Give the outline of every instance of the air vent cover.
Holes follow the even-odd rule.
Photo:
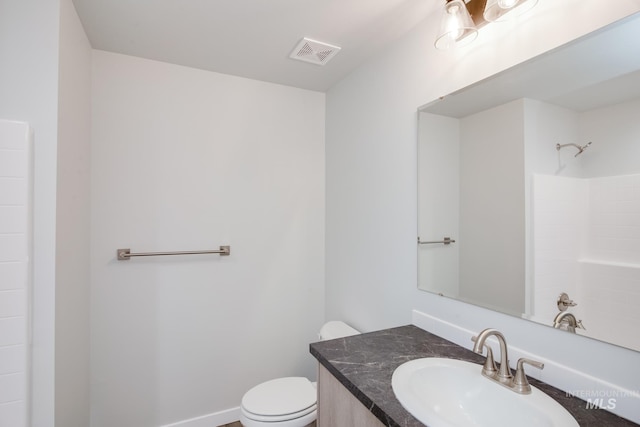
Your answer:
[[[296,46],[290,55],[290,58],[299,60],[319,65],[324,65],[342,49],[339,47],[306,38],[303,38]]]

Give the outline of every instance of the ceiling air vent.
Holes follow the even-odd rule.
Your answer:
[[[324,65],[334,56],[339,52],[341,48],[336,46],[320,42],[306,38],[303,38],[296,46],[290,55],[290,58],[299,60],[319,65]]]

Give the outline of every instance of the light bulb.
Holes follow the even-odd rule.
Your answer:
[[[437,49],[447,49],[456,46],[460,46],[470,42],[477,36],[477,30],[463,0],[450,0],[446,3],[440,23],[440,27],[435,45]]]
[[[483,15],[484,19],[489,22],[504,21],[515,17],[525,13],[534,7],[538,0],[487,0],[487,1]]]
[[[448,14],[446,26],[447,36],[454,42],[463,35],[462,25],[458,16],[459,6],[457,5],[452,5],[446,8]]]
[[[498,3],[499,7],[503,9],[509,9],[515,6],[519,1],[520,0],[499,0]]]
[[[454,15],[457,14],[460,9],[459,5],[456,3],[450,3],[446,5],[446,10],[450,15]]]

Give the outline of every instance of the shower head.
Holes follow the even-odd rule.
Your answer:
[[[574,157],[576,157],[580,154],[587,148],[592,144],[592,142],[588,142],[588,143],[580,147],[578,153],[576,153]]]
[[[569,146],[572,146],[578,149],[578,152],[573,156],[576,157],[592,144],[592,142],[588,142],[588,143],[582,146],[579,145],[574,143],[562,144],[556,144],[556,148],[558,151],[562,148]]]

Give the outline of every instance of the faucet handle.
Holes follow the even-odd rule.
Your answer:
[[[531,387],[527,379],[526,375],[524,371],[524,365],[525,363],[540,369],[544,369],[544,364],[540,362],[530,359],[524,358],[520,358],[517,363],[516,373],[513,382],[513,390],[521,394],[531,394]]]
[[[582,323],[582,320],[577,320],[576,327],[579,328],[580,328],[586,331],[586,329]]]
[[[487,350],[487,356],[485,362],[483,366],[482,373],[487,376],[492,377],[497,376],[498,370],[494,359],[492,350],[489,346],[485,344],[484,346]]]
[[[558,309],[562,312],[566,311],[568,307],[573,307],[577,305],[578,304],[571,300],[567,293],[563,292],[564,293],[561,293],[557,300],[557,305]]]
[[[496,376],[498,372],[498,369],[496,365],[491,347],[485,343],[483,347],[487,349],[487,354],[485,362],[482,369],[482,374],[492,378]],[[474,336],[470,339],[474,342],[476,342],[478,338],[477,336]]]

